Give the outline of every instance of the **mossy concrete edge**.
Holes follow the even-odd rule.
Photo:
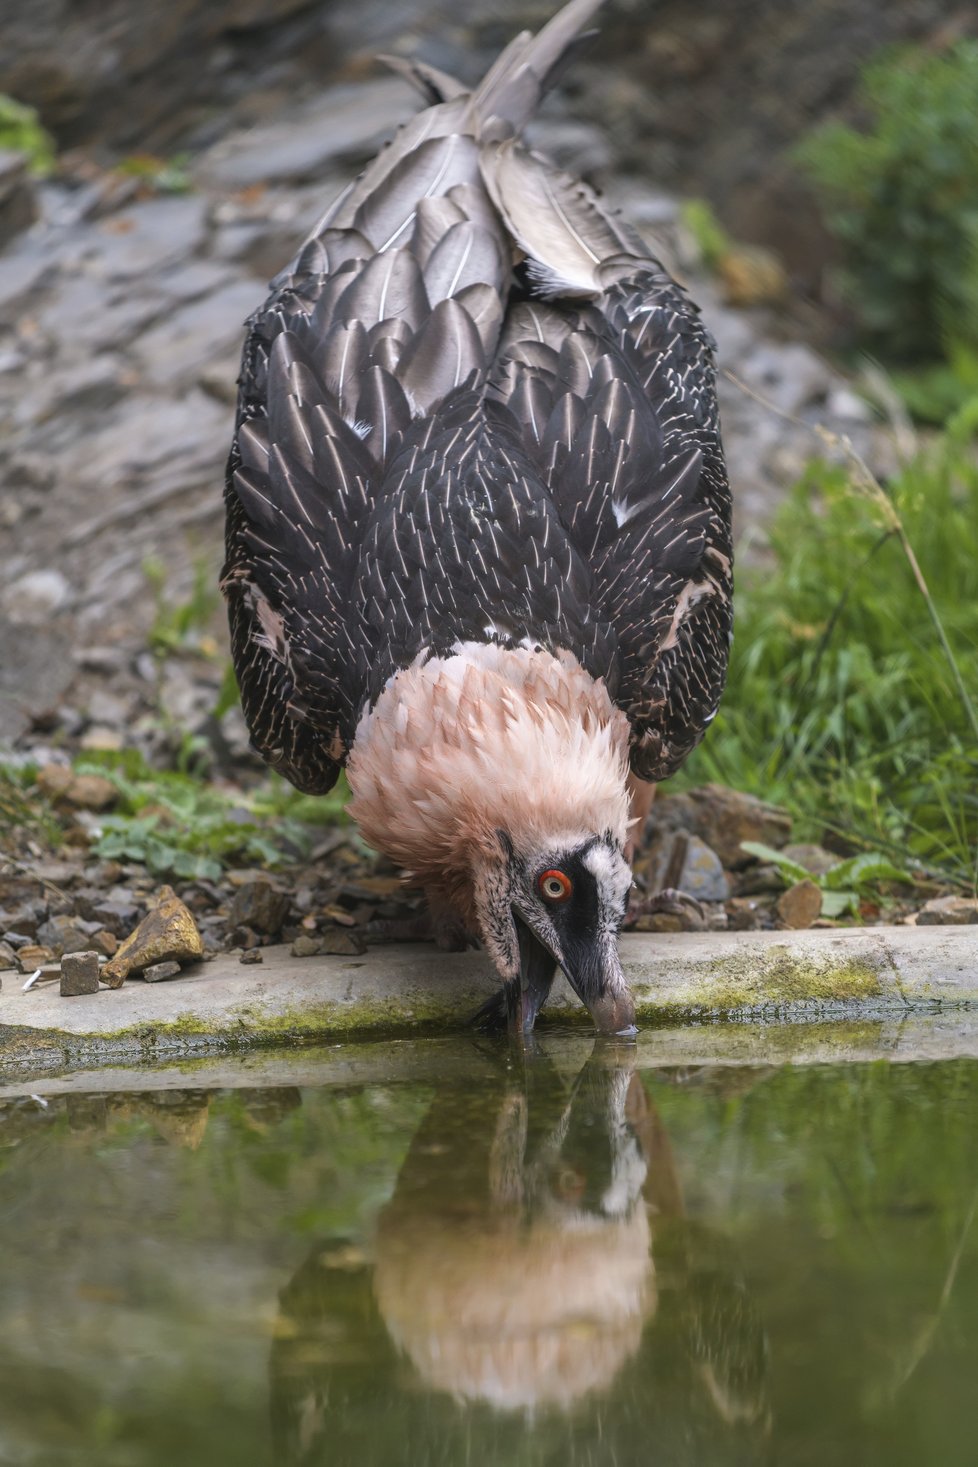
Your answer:
[[[491,970],[480,953],[444,954],[421,945],[374,948],[361,959],[293,958],[284,947],[264,949],[262,965],[243,966],[234,958],[218,958],[172,982],[152,985],[133,980],[119,990],[62,1000],[54,984],[24,994],[16,975],[5,974],[0,1000],[0,1078],[29,1070],[40,1073],[128,1061],[150,1061],[350,1038],[446,1033],[460,1031],[494,986]],[[838,929],[806,932],[630,935],[622,940],[623,964],[634,994],[640,1025],[651,1028],[703,1021],[800,1023],[829,1019],[852,1021],[978,1005],[978,927]],[[548,1022],[587,1024],[587,1017],[564,979],[559,979],[546,1012]]]

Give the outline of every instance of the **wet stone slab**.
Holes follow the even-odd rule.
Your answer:
[[[461,1032],[495,985],[490,967],[481,953],[445,954],[420,944],[377,948],[361,955],[295,957],[285,946],[264,948],[261,965],[243,965],[232,955],[186,969],[181,977],[161,984],[131,984],[64,1002],[50,984],[27,991],[9,974],[0,993],[0,1078],[97,1064],[138,1062],[366,1036],[400,1036]],[[821,1020],[898,1022],[915,1015],[978,1009],[978,928],[885,928],[784,933],[702,933],[626,936],[620,949],[643,1030],[722,1021],[745,1031],[757,1023],[803,1026]],[[559,978],[541,1025],[588,1025],[587,1016],[564,980]]]

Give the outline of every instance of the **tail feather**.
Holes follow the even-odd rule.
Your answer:
[[[520,33],[502,52],[472,96],[472,112],[478,123],[479,136],[486,138],[518,134],[535,111],[543,95],[555,79],[567,51],[576,41],[581,30],[603,4],[603,0],[571,0],[534,36],[528,32]]]

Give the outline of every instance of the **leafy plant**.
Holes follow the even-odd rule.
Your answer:
[[[308,851],[312,842],[312,828],[341,819],[345,790],[312,801],[289,789],[276,777],[251,794],[224,788],[181,772],[151,770],[134,750],[120,757],[112,754],[91,765],[79,763],[78,772],[98,772],[109,778],[121,795],[118,811],[100,820],[102,833],[94,849],[102,857],[140,861],[158,875],[218,878],[224,865],[236,861],[273,867]]]
[[[55,147],[53,139],[40,122],[36,109],[17,101],[5,94],[0,93],[0,148],[21,152],[27,155],[31,170],[36,176],[44,176],[51,171],[55,158]]]
[[[887,53],[865,71],[860,95],[870,121],[865,132],[839,123],[821,127],[799,148],[799,158],[810,174],[823,203],[827,225],[843,245],[846,260],[840,283],[868,339],[890,360],[939,359],[954,343],[978,349],[978,64],[978,42],[968,40],[941,54],[910,49]]]
[[[814,873],[799,862],[788,857],[781,851],[760,842],[741,842],[741,849],[766,863],[776,866],[788,885],[805,880],[813,881],[822,891],[822,917],[832,918],[849,914],[858,916],[860,895],[868,893],[876,894],[880,883],[904,882],[912,885],[914,877],[879,853],[868,852],[839,861],[823,873]]]
[[[864,470],[814,461],[771,527],[771,561],[740,580],[728,691],[708,739],[686,764],[684,784],[713,779],[787,804],[808,834],[838,831],[854,844],[910,862],[926,862],[967,885],[974,883],[978,824],[978,571],[974,551],[974,528],[978,521],[977,400],[950,421],[944,434],[908,464],[885,492]]]

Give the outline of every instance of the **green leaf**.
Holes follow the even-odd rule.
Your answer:
[[[774,864],[791,885],[799,880],[814,879],[809,871],[799,863],[792,860],[776,849],[759,842],[746,841],[740,843],[740,849],[767,864]]]
[[[895,865],[886,857],[879,853],[867,852],[837,863],[824,874],[819,884],[828,890],[839,891],[845,888],[872,885],[882,881],[897,881],[911,884],[914,879],[911,874]]]
[[[828,918],[836,918],[845,915],[859,915],[858,894],[854,891],[823,890],[822,897],[821,916]]]

